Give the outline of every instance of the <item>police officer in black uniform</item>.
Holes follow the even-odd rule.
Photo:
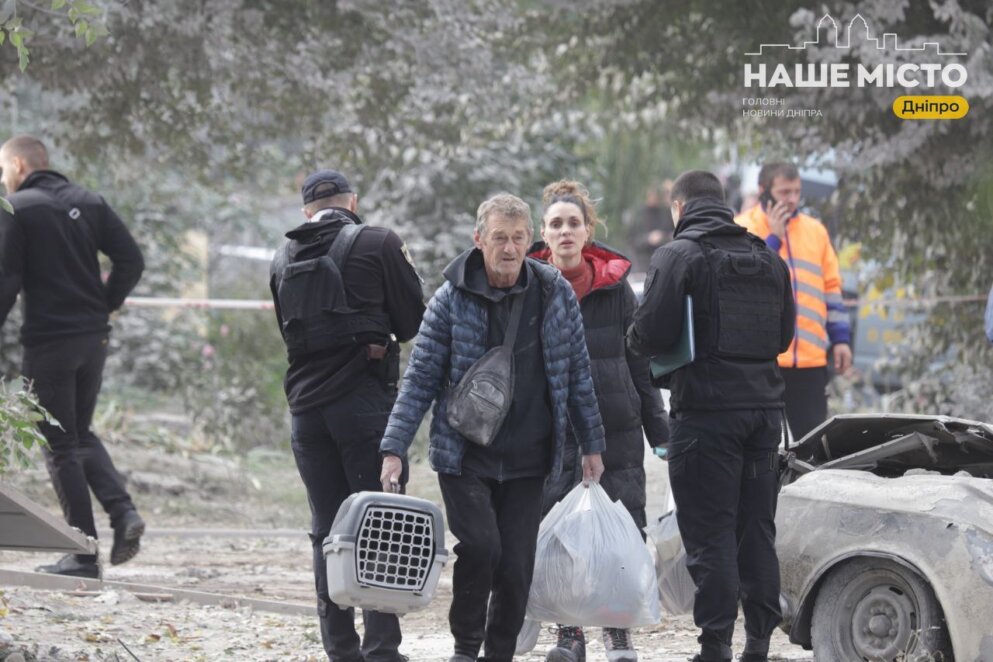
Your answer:
[[[112,565],[128,561],[138,553],[145,525],[101,441],[90,428],[101,384],[110,331],[109,314],[119,308],[140,278],[144,265],[140,250],[124,223],[101,196],[73,184],[63,175],[50,169],[47,148],[35,137],[18,135],[0,146],[1,177],[15,214],[0,210],[0,325],[4,322],[23,288],[24,320],[20,336],[24,347],[23,375],[30,380],[40,403],[59,424],[38,424],[48,443],[45,454],[49,472],[67,522],[89,536],[97,537],[90,488],[109,516],[114,534],[110,557]],[[38,571],[97,579],[102,573],[97,556],[68,554],[54,564],[39,567]],[[110,257],[112,268],[106,282],[102,281],[98,252]]]
[[[678,178],[672,190],[672,214],[677,224],[673,241],[659,249],[652,257],[644,300],[627,335],[630,349],[651,357],[674,349],[684,327],[685,296],[692,296],[696,360],[671,374],[671,440],[667,456],[679,527],[687,552],[688,567],[697,588],[694,617],[700,632],[701,652],[693,659],[700,662],[732,660],[731,639],[740,598],[743,607],[747,637],[742,661],[766,661],[770,635],[781,619],[774,519],[778,488],[778,445],[782,433],[783,382],[775,359],[793,340],[795,311],[788,270],[784,262],[759,239],[734,223],[732,210],[725,205],[723,188],[715,175],[702,171],[689,171]]]
[[[406,659],[397,652],[402,637],[396,615],[364,611],[365,634],[361,645],[354,626],[353,609],[340,608],[330,600],[322,545],[340,505],[351,493],[380,489],[380,442],[395,399],[399,365],[398,341],[405,342],[416,336],[424,310],[421,281],[400,238],[391,230],[363,225],[356,213],[357,197],[343,174],[325,169],[309,175],[302,186],[305,223],[287,233],[288,241],[278,250],[271,265],[270,286],[280,329],[287,346],[289,366],[284,384],[292,417],[292,450],[307,491],[312,514],[313,558],[322,640],[329,659],[339,662],[395,662]]]

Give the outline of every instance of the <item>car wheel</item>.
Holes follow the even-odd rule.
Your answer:
[[[914,572],[894,562],[877,558],[861,558],[847,562],[829,573],[815,599],[812,626],[812,641],[815,658],[818,662],[850,662],[859,661],[878,662],[927,660],[937,662],[954,660],[942,610],[929,584]]]

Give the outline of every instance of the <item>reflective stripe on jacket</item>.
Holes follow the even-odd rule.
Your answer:
[[[822,367],[827,364],[827,351],[831,344],[850,343],[850,327],[848,314],[843,304],[838,260],[825,227],[815,218],[801,213],[787,223],[786,235],[779,248],[779,254],[789,267],[796,304],[796,335],[790,348],[778,358],[779,366],[786,368],[807,368]],[[736,222],[765,241],[771,233],[768,219],[760,205],[756,206],[734,218]]]

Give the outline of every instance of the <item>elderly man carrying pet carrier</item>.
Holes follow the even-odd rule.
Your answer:
[[[458,256],[443,272],[446,279],[429,303],[381,447],[384,456],[382,482],[386,490],[400,478],[401,462],[428,407],[435,401],[428,458],[438,475],[450,528],[458,540],[449,623],[456,642],[450,662],[472,662],[483,647],[485,655],[478,660],[511,662],[524,617],[532,576],[545,476],[560,469],[567,429],[571,423],[582,450],[585,481],[598,480],[603,470],[604,431],[592,382],[581,314],[573,289],[558,270],[525,256],[534,236],[529,206],[514,195],[499,194],[483,202],[478,209],[473,248]]]

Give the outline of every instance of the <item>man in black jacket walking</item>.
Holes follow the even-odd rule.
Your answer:
[[[49,169],[47,149],[37,138],[19,135],[0,147],[1,178],[15,213],[0,212],[0,323],[4,322],[23,288],[24,323],[20,335],[24,347],[23,370],[41,404],[60,425],[39,424],[48,444],[46,455],[48,469],[68,523],[93,538],[97,537],[89,490],[93,492],[110,517],[114,535],[110,563],[121,564],[137,554],[145,526],[100,439],[90,429],[102,378],[110,329],[109,314],[120,307],[141,276],[144,265],[140,250],[124,224],[102,197],[69,182],[62,174]],[[100,577],[100,566],[96,555],[67,555],[54,565],[40,567],[39,571],[75,576]],[[113,267],[105,284],[101,279],[98,251],[110,257]]]
[[[329,597],[323,545],[341,503],[353,492],[379,490],[382,460],[378,450],[396,395],[399,365],[399,343],[415,337],[424,311],[421,283],[402,240],[390,229],[364,225],[356,212],[358,198],[341,172],[323,169],[308,176],[302,187],[304,223],[286,233],[287,240],[277,252],[271,265],[270,285],[279,327],[287,346],[289,365],[284,383],[292,419],[292,450],[307,492],[312,514],[313,558],[321,635],[328,658],[336,662],[399,662],[406,659],[397,652],[402,638],[397,615],[364,610],[365,636],[361,643],[354,626],[354,609],[338,607]]]
[[[689,171],[674,183],[672,213],[677,222],[674,240],[657,251],[651,261],[644,300],[628,333],[628,345],[639,354],[653,356],[675,348],[684,327],[685,296],[692,296],[696,360],[670,374],[672,423],[668,455],[670,480],[677,507],[677,519],[687,552],[688,568],[697,587],[693,618],[701,629],[699,662],[721,662],[732,659],[731,642],[739,598],[743,607],[747,640],[741,661],[766,661],[771,633],[781,619],[774,522],[778,477],[778,444],[782,433],[783,383],[775,358],[792,342],[795,312],[787,265],[760,240],[735,224],[718,178],[706,171]]]

